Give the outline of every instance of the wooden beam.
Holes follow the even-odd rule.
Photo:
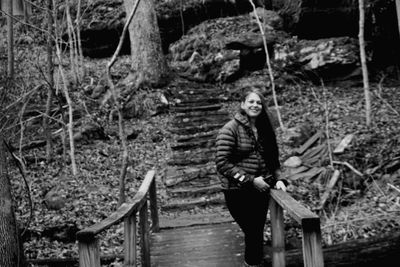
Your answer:
[[[150,256],[150,246],[149,233],[148,212],[148,208],[147,201],[145,201],[144,204],[140,210],[140,223],[141,243],[141,254],[142,266],[145,267],[151,267]]]
[[[83,241],[79,241],[78,245],[79,255],[79,266],[82,267],[100,267],[100,256],[98,239],[96,238],[95,238],[91,240],[86,240],[87,242]]]
[[[306,221],[303,221],[302,228],[303,259],[304,263],[304,267],[324,267],[323,253],[322,252],[321,237],[320,222],[316,223],[315,221],[310,222]]]
[[[349,145],[354,137],[354,134],[349,134],[345,136],[334,150],[333,153],[335,154],[339,154],[344,152],[344,151]]]
[[[270,194],[273,199],[285,210],[286,210],[288,214],[300,224],[302,225],[304,220],[305,221],[314,221],[319,223],[319,217],[308,209],[302,205],[287,193],[281,190],[279,190],[271,189]]]
[[[131,215],[125,218],[124,221],[124,266],[127,267],[136,267],[136,245],[137,241],[136,230],[137,229],[136,224],[136,214],[131,214]]]
[[[272,246],[272,267],[285,267],[285,242],[284,227],[284,223],[283,210],[272,197],[270,200],[270,210],[271,224]]]
[[[108,217],[100,222],[82,230],[77,233],[77,240],[90,240],[94,238],[97,234],[122,221],[126,217],[132,214],[137,212],[147,200],[147,193],[153,180],[155,175],[155,171],[151,169],[146,175],[138,191],[135,195],[131,203],[125,203],[120,206],[117,211],[113,213]]]
[[[156,180],[154,179],[150,187],[149,195],[150,201],[150,206],[152,222],[152,231],[154,232],[158,232],[160,227],[159,226],[158,206],[157,203],[157,197]]]
[[[322,137],[322,133],[321,131],[317,131],[312,137],[308,139],[305,143],[295,150],[296,153],[298,154],[302,154],[312,145],[320,138]]]

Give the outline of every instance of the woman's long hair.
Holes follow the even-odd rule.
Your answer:
[[[260,90],[253,88],[251,88],[244,91],[240,100],[244,103],[249,94],[254,93],[258,95],[261,99],[262,109],[261,113],[257,116],[255,126],[256,126],[259,138],[258,141],[261,146],[262,146],[264,154],[263,157],[266,164],[272,175],[275,171],[280,168],[279,155],[279,151],[277,143],[276,136],[269,117],[267,112],[267,108],[266,101]],[[240,108],[241,113],[245,116],[245,112]]]

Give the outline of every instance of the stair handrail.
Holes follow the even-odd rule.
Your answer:
[[[272,242],[272,267],[282,267],[286,266],[285,257],[284,217],[283,210],[286,210],[288,215],[300,224],[302,228],[302,239],[303,259],[305,267],[323,267],[324,265],[321,237],[320,220],[319,216],[312,212],[297,201],[286,192],[279,190],[271,189],[270,196],[271,194],[269,206],[271,222]]]
[[[100,253],[98,235],[112,226],[117,224],[124,220],[124,266],[134,267],[137,263],[136,256],[137,236],[136,215],[139,211],[139,223],[141,238],[140,237],[141,257],[141,266],[146,267],[150,267],[150,246],[149,231],[159,232],[159,221],[157,203],[157,197],[155,175],[155,170],[150,170],[147,173],[141,185],[130,203],[124,203],[112,214],[102,221],[77,232],[76,236],[78,241],[79,263],[79,267],[100,267]],[[148,210],[148,200],[150,205],[152,228],[149,227]]]

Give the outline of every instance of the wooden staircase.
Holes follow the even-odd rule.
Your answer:
[[[168,163],[169,164],[164,181],[168,197],[167,202],[162,204],[162,210],[166,211],[177,210],[183,210],[212,205],[218,205],[224,202],[223,196],[220,190],[220,186],[215,167],[214,159],[215,147],[215,140],[218,130],[229,120],[229,116],[227,112],[221,110],[223,98],[222,90],[217,86],[209,84],[200,84],[187,81],[181,83],[172,90],[177,104],[171,109],[175,114],[174,118],[168,130],[174,135],[175,143],[171,146],[172,152],[172,156]]]

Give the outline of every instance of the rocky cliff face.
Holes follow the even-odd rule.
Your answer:
[[[283,19],[283,30],[300,39],[312,40],[346,36],[356,38],[358,34],[358,1],[352,0],[267,0],[257,0],[256,6],[265,5],[276,11]],[[173,0],[157,0],[156,9],[164,52],[168,53],[170,45],[188,33],[189,30],[207,20],[223,17],[231,17],[249,13],[252,9],[247,0],[191,0],[187,1]],[[88,6],[82,21],[82,37],[84,52],[87,56],[96,57],[108,56],[114,52],[121,34],[126,15],[122,5],[122,0],[113,1],[105,0],[94,1]],[[371,60],[378,67],[386,67],[400,62],[400,52],[397,48],[400,43],[397,27],[397,20],[394,0],[370,0],[367,6],[366,17],[366,35]],[[129,53],[129,38],[127,38],[122,53]]]
[[[347,36],[357,38],[358,32],[358,20],[359,16],[358,1],[352,0],[332,0],[328,1],[320,0],[272,0],[272,8],[279,11],[285,22],[285,30],[296,36],[300,39],[316,39]],[[368,42],[368,48],[371,53],[371,60],[377,65],[381,67],[394,64],[400,62],[400,53],[397,48],[400,44],[395,3],[395,0],[369,0],[366,5],[366,14],[365,37]]]

